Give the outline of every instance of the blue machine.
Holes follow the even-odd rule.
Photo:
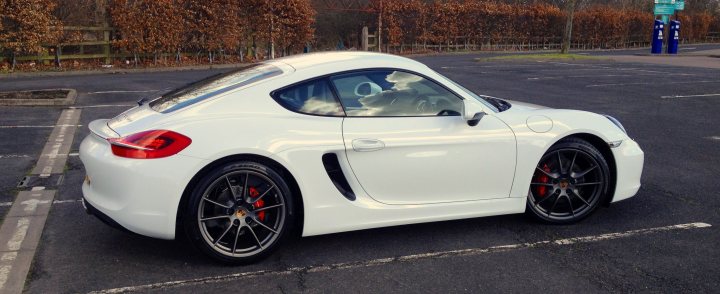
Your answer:
[[[668,39],[667,54],[677,54],[678,52],[678,48],[680,36],[680,22],[676,20],[672,20],[671,22],[670,20],[670,25]]]
[[[664,22],[661,20],[656,20],[654,21],[654,25],[651,54],[662,54],[663,44],[664,38],[663,34],[664,28]]]

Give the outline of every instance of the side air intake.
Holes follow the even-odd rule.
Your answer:
[[[322,156],[322,161],[325,169],[329,177],[335,186],[343,196],[349,200],[354,201],[356,197],[349,184],[340,166],[339,159],[335,153],[327,153]]]

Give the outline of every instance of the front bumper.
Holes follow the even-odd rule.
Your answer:
[[[616,165],[617,179],[615,191],[613,198],[611,202],[615,202],[629,198],[635,195],[638,191],[641,185],[641,178],[644,162],[644,153],[636,142],[631,139],[627,139],[622,142],[620,146],[611,149],[615,158]]]
[[[132,232],[151,237],[166,239],[174,239],[178,206],[186,185],[195,174],[205,164],[204,160],[178,154],[170,157],[157,159],[131,159],[118,157],[112,154],[109,142],[91,133],[83,141],[80,146],[80,158],[85,166],[87,177],[82,186],[84,201],[95,210],[93,214],[108,222],[112,222]]]

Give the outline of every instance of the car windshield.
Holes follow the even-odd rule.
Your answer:
[[[487,100],[479,95],[468,89],[458,83],[447,77],[438,73],[440,75],[448,81],[459,88],[465,92],[469,95],[493,110],[493,111],[497,112],[501,112],[500,111],[497,107]]]
[[[150,107],[156,111],[165,113],[174,111],[229,91],[281,74],[282,70],[274,65],[266,64],[262,64],[254,66],[231,71],[227,73],[218,74],[169,92],[157,99],[150,102]]]

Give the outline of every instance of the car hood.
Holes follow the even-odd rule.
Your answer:
[[[514,110],[513,109],[517,110],[526,111],[532,110],[547,109],[551,109],[548,107],[534,104],[523,102],[511,100],[505,100],[511,104],[511,106],[510,110]]]

